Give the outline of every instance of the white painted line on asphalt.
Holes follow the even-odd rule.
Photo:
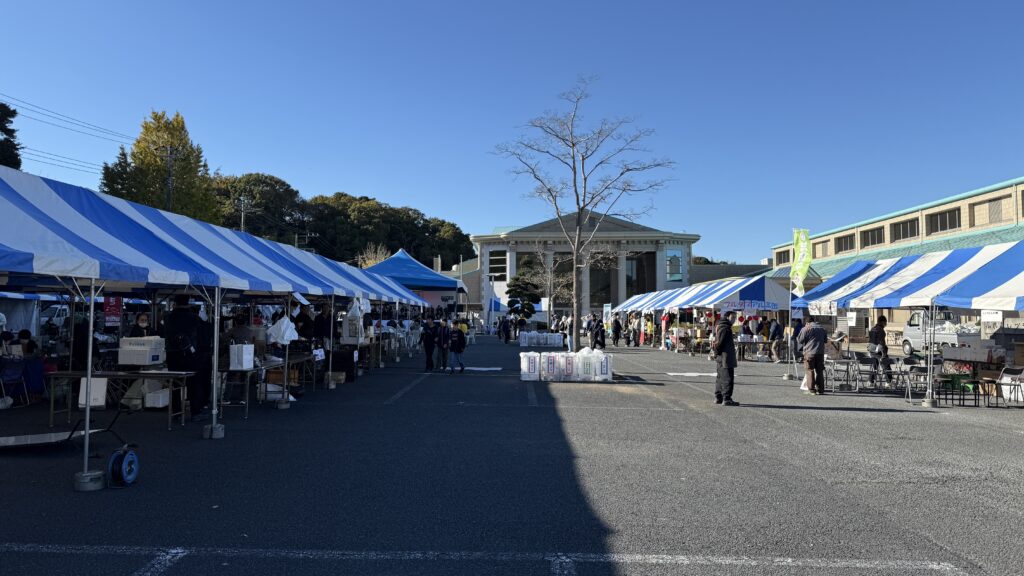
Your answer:
[[[526,384],[527,389],[527,393],[529,405],[534,407],[538,406],[538,401],[536,393],[535,386],[533,382],[528,381]]]
[[[155,558],[147,564],[134,573],[133,576],[159,576],[163,574],[172,566],[182,558],[188,554],[188,551],[180,548],[174,548],[167,551]]]
[[[398,400],[405,394],[414,387],[425,379],[431,375],[429,374],[424,374],[400,390],[390,398],[384,402],[385,405],[389,405],[394,404]]]
[[[559,558],[551,561],[551,576],[577,576],[576,566],[574,562],[566,558]]]
[[[666,373],[667,376],[696,377],[717,377],[716,373],[707,373],[687,372],[682,373]]]
[[[732,566],[866,570],[928,571],[959,575],[966,575],[964,571],[951,563],[922,560],[767,557],[682,555],[675,554],[563,553],[533,553],[406,551],[367,551],[230,548],[164,548],[0,543],[0,552],[45,554],[100,555],[128,556],[156,554],[175,561],[186,555],[202,557],[274,559],[328,561],[473,561],[496,562],[551,562],[553,574],[575,574],[575,563],[623,564]]]

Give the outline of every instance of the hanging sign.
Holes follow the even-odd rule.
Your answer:
[[[123,303],[121,297],[106,297],[104,300],[104,314],[105,324],[109,326],[119,326],[122,318]]]

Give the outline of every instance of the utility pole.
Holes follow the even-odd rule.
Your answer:
[[[174,162],[178,155],[178,148],[171,145],[165,145],[161,146],[153,146],[153,150],[158,152],[165,161],[167,165],[167,186],[165,210],[170,212],[172,207],[173,185],[173,168]]]
[[[245,232],[245,219],[246,213],[250,205],[250,200],[248,196],[240,196],[238,200],[239,208],[241,215],[240,231]]]

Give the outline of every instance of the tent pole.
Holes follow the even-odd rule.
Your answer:
[[[213,350],[212,367],[211,406],[211,425],[204,426],[203,437],[210,439],[224,439],[224,424],[218,424],[219,390],[220,375],[219,370],[219,348],[221,324],[221,288],[217,285],[214,292],[214,316]]]
[[[790,276],[789,291],[789,331],[791,335],[787,346],[788,352],[787,373],[781,377],[785,380],[794,380],[795,364],[795,353],[794,349],[795,341],[795,334],[793,334],[793,310],[792,299],[794,283]]]
[[[926,333],[925,341],[928,352],[928,363],[926,372],[927,376],[927,385],[925,397],[922,401],[922,407],[931,408],[936,407],[936,401],[933,388],[934,374],[933,360],[934,348],[935,305],[933,300],[929,308],[928,317],[928,329]]]
[[[102,471],[89,470],[90,437],[92,429],[91,420],[91,402],[93,359],[93,340],[95,300],[96,294],[95,279],[90,279],[90,291],[89,308],[90,308],[87,347],[85,396],[85,412],[83,458],[83,471],[75,474],[74,485],[75,490],[80,492],[101,490],[104,486],[104,475]]]
[[[330,307],[330,315],[328,324],[329,334],[329,350],[330,358],[328,362],[328,371],[329,387],[333,385],[333,365],[334,343],[335,321],[335,296],[332,292]]]
[[[290,407],[289,396],[289,376],[290,372],[289,357],[290,342],[285,344],[285,350],[282,380],[282,388],[281,395],[276,405],[276,409],[286,409]],[[291,316],[290,303],[290,295],[284,296],[284,318],[290,320]]]

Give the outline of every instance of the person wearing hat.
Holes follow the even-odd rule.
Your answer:
[[[812,379],[808,386],[810,394],[824,395],[824,359],[827,336],[827,332],[821,325],[817,323],[814,317],[809,317],[807,325],[800,332],[797,338],[797,344],[802,350],[806,374],[810,374]]]
[[[727,311],[715,326],[714,335],[713,350],[717,366],[715,394],[715,404],[722,404],[726,406],[737,406],[740,404],[733,400],[734,378],[734,371],[737,364],[737,357],[732,328],[737,314],[733,311]]]

